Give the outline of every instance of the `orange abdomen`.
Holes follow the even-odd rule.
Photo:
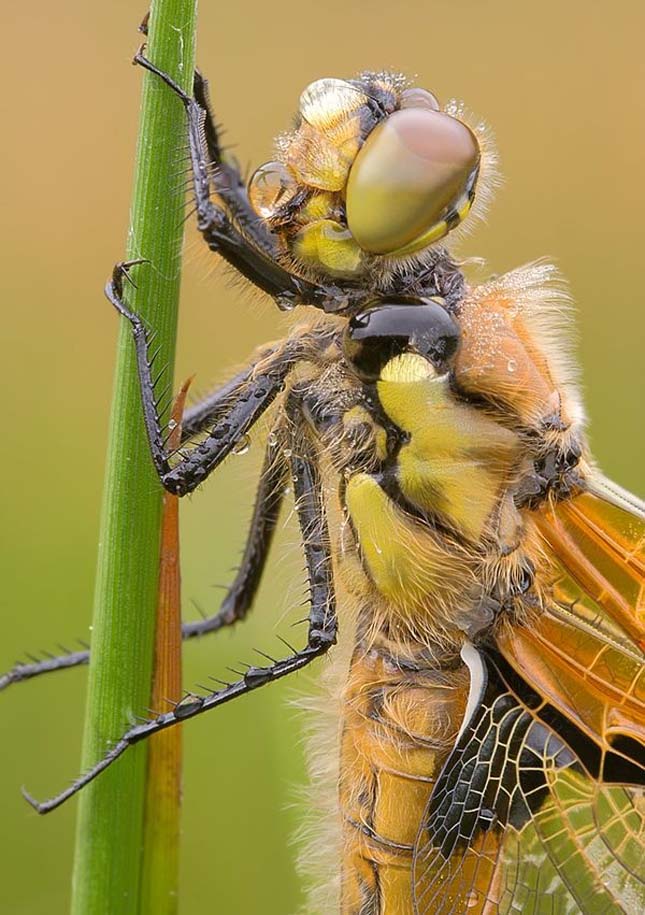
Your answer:
[[[443,670],[430,661],[423,645],[408,647],[399,655],[393,645],[380,644],[369,649],[357,648],[352,660],[344,696],[339,789],[343,824],[341,915],[413,915],[412,888],[413,847],[434,782],[452,745],[463,717],[468,689],[468,673],[460,663]]]

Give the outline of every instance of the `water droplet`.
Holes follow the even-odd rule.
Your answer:
[[[478,893],[475,891],[470,891],[466,897],[466,904],[468,908],[472,908],[478,904]]]
[[[275,432],[270,432],[267,439],[268,445],[271,447],[275,447],[278,443],[278,437]]]
[[[168,431],[173,431],[177,426],[177,421],[173,419],[170,419],[168,423]]]
[[[507,369],[509,373],[514,373],[516,370],[517,366],[517,362],[513,359],[509,359],[508,363],[507,364]]]
[[[444,111],[448,114],[453,117],[458,118],[463,120],[464,116],[464,108],[463,103],[459,102],[458,100],[453,98],[449,100],[445,106]]]
[[[257,169],[250,180],[248,190],[251,204],[256,213],[263,218],[270,219],[294,196],[298,189],[298,185],[292,173],[281,162],[272,161],[264,164]]]
[[[296,306],[296,302],[293,296],[284,294],[276,297],[275,301],[279,309],[283,311],[289,311],[293,310]]]
[[[231,453],[238,456],[246,454],[250,448],[250,439],[248,435],[244,435],[236,444],[232,449]]]
[[[201,707],[203,705],[204,699],[191,693],[189,693],[174,706],[174,716],[179,719],[191,716],[191,715],[196,713]]]
[[[292,487],[288,485],[285,488],[284,486],[283,493],[286,497],[287,496],[292,492]]]
[[[286,459],[290,459],[291,458],[293,453],[291,449],[285,448],[283,452],[283,454]]]

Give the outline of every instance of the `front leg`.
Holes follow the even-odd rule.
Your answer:
[[[192,110],[187,96],[180,89],[178,93],[187,110],[189,119],[199,122],[209,160],[202,163],[209,168],[214,187],[218,194],[224,201],[238,223],[244,226],[257,223],[257,215],[250,205],[245,183],[237,163],[225,157],[210,101],[208,83],[199,70],[195,70],[193,84],[193,95],[198,111]],[[138,29],[141,33],[148,37],[148,12]],[[133,62],[142,64],[144,59],[140,50]]]
[[[131,746],[159,732],[290,674],[307,666],[316,658],[326,653],[336,641],[337,623],[330,544],[322,491],[322,482],[318,468],[316,454],[310,442],[298,436],[292,442],[291,470],[294,482],[294,495],[308,574],[310,597],[309,626],[306,646],[283,659],[274,661],[266,667],[249,667],[241,679],[203,697],[190,695],[169,712],[131,728],[112,746],[103,759],[61,793],[41,804],[24,791],[25,797],[38,813],[47,813],[61,805],[107,768]],[[303,425],[298,405],[292,402],[288,407],[296,429]]]
[[[250,204],[245,181],[236,162],[225,156],[220,140],[219,133],[211,107],[208,82],[197,69],[194,75],[194,101],[199,108],[203,127],[203,136],[209,161],[211,179],[216,192],[226,205],[238,225],[253,237],[260,231],[266,234],[264,227]],[[189,118],[195,118],[195,111],[188,110]],[[267,239],[259,247],[263,250]],[[271,239],[270,232],[267,237]]]
[[[188,136],[198,227],[208,245],[246,278],[275,299],[279,306],[288,308],[304,303],[331,313],[359,307],[371,297],[369,291],[357,286],[312,282],[287,270],[282,264],[282,253],[276,237],[251,207],[238,170],[222,160],[217,131],[210,115],[203,81],[197,76],[198,98],[192,98],[167,74],[160,70],[144,56],[141,49],[134,57],[134,62],[158,77],[178,96],[186,111],[188,123]],[[214,204],[210,198],[211,181],[227,209]],[[211,158],[216,167],[211,177]]]

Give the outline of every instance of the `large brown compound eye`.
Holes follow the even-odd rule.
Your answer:
[[[480,148],[472,131],[458,119],[433,108],[433,98],[424,98],[424,107],[405,107],[393,113],[375,127],[367,137],[350,170],[346,193],[347,220],[350,231],[362,249],[373,254],[406,254],[421,249],[446,234],[466,213],[470,207],[479,168]],[[415,101],[412,89],[408,102]]]
[[[343,349],[345,357],[357,375],[364,381],[372,383],[378,380],[382,369],[391,359],[405,352],[415,352],[425,357],[440,375],[447,371],[457,351],[460,337],[459,328],[456,322],[441,303],[433,299],[417,299],[406,297],[389,297],[388,299],[368,307],[350,319],[343,336]]]

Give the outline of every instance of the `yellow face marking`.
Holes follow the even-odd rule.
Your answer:
[[[348,230],[339,223],[329,219],[320,219],[302,228],[295,237],[293,243],[293,254],[305,263],[317,267],[323,267],[330,275],[338,277],[350,277],[361,271],[363,254]]]
[[[343,189],[358,143],[357,139],[348,148],[345,136],[340,148],[328,137],[306,123],[303,123],[291,141],[285,156],[285,164],[299,182],[314,188],[331,191],[339,191]]]
[[[413,353],[405,353],[390,359],[382,369],[380,378],[381,382],[404,383],[410,383],[435,378],[437,374],[431,363],[421,355]]]
[[[336,208],[336,204],[338,197],[335,193],[322,191],[313,194],[305,203],[301,208],[299,215],[303,222],[313,222],[317,220],[330,218]]]

